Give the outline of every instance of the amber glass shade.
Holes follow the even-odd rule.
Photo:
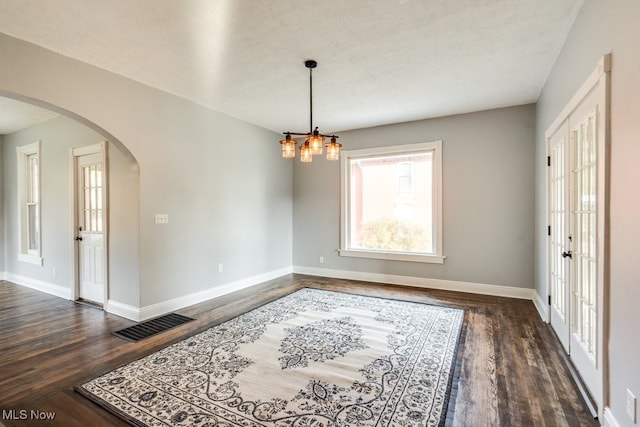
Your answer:
[[[337,142],[335,137],[331,137],[331,142],[327,144],[327,160],[338,160],[340,155],[340,151],[342,144],[338,143]]]
[[[313,132],[313,133],[308,139],[311,152],[312,155],[321,155],[323,150],[323,147],[324,137],[318,134],[317,130]]]
[[[306,143],[300,147],[300,158],[301,162],[307,163],[312,161],[312,154],[310,145]]]
[[[296,145],[295,141],[291,139],[291,135],[287,135],[285,140],[281,140],[280,143],[282,147],[282,157],[285,158],[293,158],[295,157]]]

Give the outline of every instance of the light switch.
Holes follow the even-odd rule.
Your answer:
[[[168,224],[169,218],[168,219],[168,214],[156,214],[155,217],[155,224]]]

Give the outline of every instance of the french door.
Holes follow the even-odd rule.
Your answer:
[[[570,180],[569,139],[568,122],[565,122],[561,127],[549,140],[549,210],[550,228],[549,232],[550,274],[549,278],[550,290],[550,322],[565,350],[569,353],[570,321],[570,283],[571,277],[570,264],[571,244],[572,236],[570,230]]]
[[[597,407],[597,411],[601,413],[604,397],[603,389],[604,369],[604,307],[605,269],[607,206],[606,176],[607,172],[607,89],[606,78],[597,78],[579,97],[575,98],[575,104],[563,119],[557,122],[551,133],[547,133],[548,149],[548,207],[549,229],[548,249],[549,257],[549,285],[550,323]]]

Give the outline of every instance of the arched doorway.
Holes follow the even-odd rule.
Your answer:
[[[1,165],[5,178],[1,204],[7,214],[5,231],[0,235],[5,262],[0,271],[7,280],[72,300],[82,298],[81,285],[83,270],[87,265],[84,259],[78,227],[79,222],[78,157],[93,147],[102,146],[101,166],[107,173],[104,187],[87,186],[87,202],[91,204],[92,196],[94,204],[86,211],[89,219],[95,226],[100,215],[104,215],[102,228],[105,233],[103,265],[90,268],[101,268],[104,279],[104,295],[96,301],[108,311],[117,311],[117,305],[136,305],[139,300],[138,236],[139,232],[139,170],[137,161],[129,150],[115,137],[95,124],[73,113],[39,101],[0,91],[0,107],[3,117],[18,117],[8,113],[11,108],[29,108],[37,115],[32,123],[25,121],[11,131],[3,130]],[[21,219],[18,214],[19,197],[16,147],[38,141],[38,168],[34,173],[38,180],[38,212],[31,216],[40,243],[37,248],[41,251],[40,263],[27,263],[19,259]]]

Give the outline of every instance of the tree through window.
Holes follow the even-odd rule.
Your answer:
[[[341,255],[429,262],[442,262],[441,217],[441,141],[436,142],[344,152],[342,159],[343,186],[342,229]]]

